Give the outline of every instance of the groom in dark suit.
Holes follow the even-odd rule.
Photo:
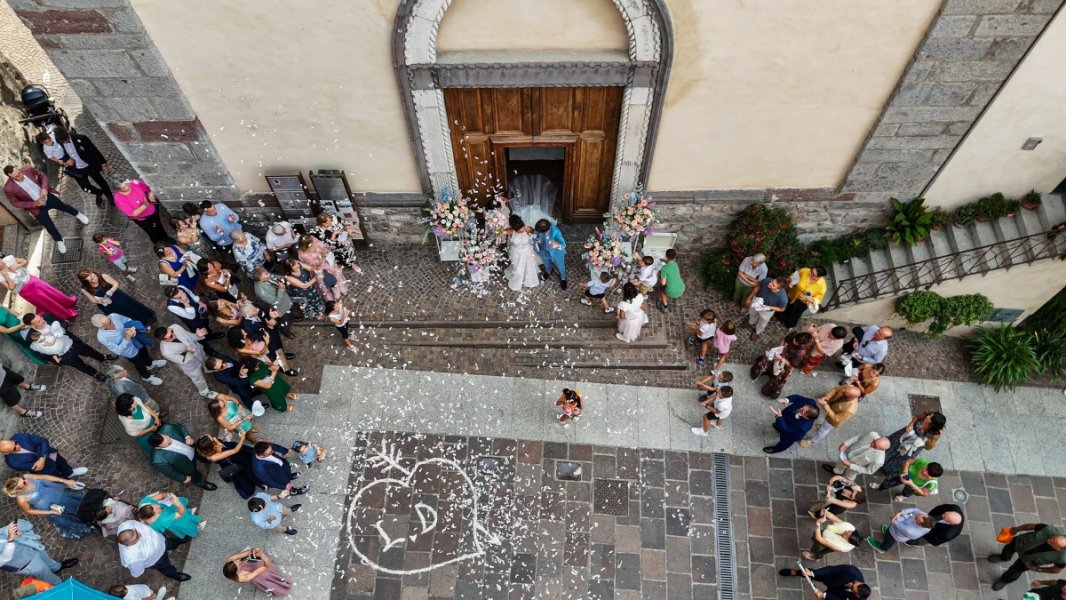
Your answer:
[[[309,485],[294,488],[292,482],[299,477],[299,473],[293,471],[289,462],[283,456],[289,451],[282,446],[261,441],[255,444],[255,456],[252,462],[252,469],[255,476],[261,483],[269,488],[279,489],[291,495],[303,495],[309,490]]]
[[[207,481],[205,477],[198,469],[195,463],[196,457],[195,451],[191,444],[195,442],[184,425],[171,423],[163,424],[156,432],[149,435],[147,442],[152,449],[149,455],[149,461],[152,467],[172,480],[186,484],[191,483],[209,491],[217,489],[217,485]]]

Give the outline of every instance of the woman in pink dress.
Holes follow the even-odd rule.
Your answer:
[[[266,594],[276,596],[288,596],[293,586],[293,582],[279,571],[270,556],[266,555],[262,549],[256,548],[247,548],[228,557],[223,568],[223,573],[226,578],[242,584],[252,582],[254,586]]]
[[[0,260],[0,284],[17,294],[35,307],[38,313],[50,313],[63,320],[70,320],[77,316],[78,312],[74,308],[77,301],[76,297],[64,293],[29,273],[26,267],[28,263],[25,259],[9,255]]]
[[[346,281],[340,266],[329,261],[328,256],[331,252],[328,246],[316,238],[310,235],[303,235],[298,243],[297,256],[302,265],[317,275],[317,286],[325,301],[339,300],[348,293]]]
[[[175,243],[161,222],[156,197],[147,184],[139,180],[125,180],[114,190],[114,201],[117,208],[126,215],[147,234],[153,244],[160,242]]]

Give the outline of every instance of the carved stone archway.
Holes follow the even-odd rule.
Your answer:
[[[578,51],[571,60],[548,62],[522,62],[506,63],[470,60],[464,62],[438,61],[437,36],[440,24],[452,0],[402,0],[396,16],[393,40],[393,59],[405,108],[423,192],[430,195],[444,188],[458,190],[458,184],[443,91],[446,87],[535,87],[624,86],[624,91],[611,191],[612,198],[646,180],[651,160],[672,58],[673,36],[664,0],[612,0],[624,22],[629,37],[628,56],[615,61],[605,60],[600,56],[585,60]]]

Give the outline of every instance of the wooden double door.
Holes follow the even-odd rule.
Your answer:
[[[511,177],[516,175],[515,164],[508,161],[516,155],[514,149],[539,148],[551,151],[545,155],[562,156],[559,215],[564,222],[587,223],[600,222],[609,206],[623,89],[619,87],[577,87],[573,88],[541,88],[445,89],[444,93],[459,185],[463,194],[487,204],[497,191],[506,190]]]

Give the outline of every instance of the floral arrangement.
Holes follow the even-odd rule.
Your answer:
[[[660,216],[650,198],[644,194],[642,187],[638,186],[636,190],[624,194],[619,202],[605,216],[606,226],[609,231],[616,232],[625,239],[631,239],[643,234],[650,234],[654,233],[653,225],[659,220]]]
[[[437,200],[431,202],[430,206],[426,209],[427,216],[424,220],[427,224],[429,230],[437,237],[443,239],[458,239],[463,237],[464,231],[468,229],[473,213],[466,198],[462,197],[453,197],[449,190],[445,189],[440,192]]]
[[[633,259],[630,254],[628,245],[623,243],[618,234],[605,233],[596,228],[595,235],[586,240],[583,245],[585,252],[581,253],[590,271],[594,269],[616,271],[627,270]]]
[[[490,270],[502,261],[502,252],[490,235],[480,239],[476,238],[464,241],[460,250],[460,259],[466,266],[467,271],[472,275],[484,269]]]
[[[502,245],[506,244],[507,240],[506,230],[509,226],[509,211],[505,199],[500,198],[496,207],[485,211],[485,217],[484,236],[489,239],[493,240],[496,245]]]

